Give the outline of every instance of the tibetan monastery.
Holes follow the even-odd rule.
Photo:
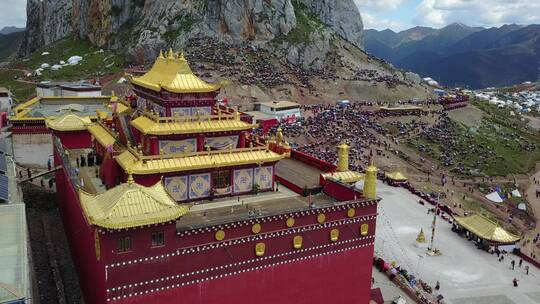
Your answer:
[[[150,70],[142,76],[129,78],[137,97],[131,103],[117,99],[112,106],[112,119],[101,117],[89,119],[71,114],[46,121],[54,136],[54,161],[63,169],[56,171],[57,199],[86,304],[119,303],[220,303],[349,303],[367,304],[370,300],[372,263],[378,199],[376,195],[376,168],[371,166],[364,175],[348,170],[349,145],[339,145],[339,161],[337,166],[291,149],[280,130],[271,138],[260,138],[251,133],[256,126],[250,116],[218,104],[215,100],[221,85],[207,83],[194,75],[184,57],[171,51],[159,56]],[[352,184],[364,178],[365,192],[357,191]],[[80,143],[68,135],[79,131]]]

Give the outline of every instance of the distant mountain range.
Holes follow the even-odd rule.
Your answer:
[[[9,26],[0,29],[0,62],[4,61],[16,53],[24,37],[24,28],[20,28]]]
[[[528,81],[537,81],[540,65],[540,25],[519,26],[514,24],[491,28],[471,27],[458,23],[454,23],[438,30],[427,27],[416,27],[397,33],[391,30],[365,30],[364,45],[367,52],[386,60],[398,67],[411,70],[425,77],[431,77],[443,84],[451,86],[467,86],[471,88],[481,88],[493,86],[505,86]]]
[[[6,35],[17,32],[22,32],[26,29],[24,28],[20,28],[12,26],[6,26],[0,30],[0,34],[5,35]]]

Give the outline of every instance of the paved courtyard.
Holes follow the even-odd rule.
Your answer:
[[[540,304],[540,271],[525,261],[520,269],[517,265],[520,259],[513,255],[507,255],[503,262],[499,262],[496,256],[476,248],[473,243],[459,236],[451,231],[451,224],[437,217],[437,228],[434,241],[435,247],[442,251],[442,256],[431,257],[425,254],[426,249],[416,247],[416,238],[421,228],[423,229],[428,243],[431,236],[431,224],[434,216],[427,214],[428,203],[424,206],[418,203],[419,198],[411,194],[404,189],[391,187],[380,183],[378,187],[378,194],[382,199],[379,208],[379,216],[377,222],[376,245],[376,252],[387,260],[395,261],[410,272],[417,274],[425,281],[434,286],[438,279],[441,284],[441,292],[449,304]],[[510,263],[512,259],[516,259],[516,270],[511,270]],[[519,287],[513,287],[512,281],[515,276],[519,281]],[[530,266],[529,276],[525,274],[524,265]]]

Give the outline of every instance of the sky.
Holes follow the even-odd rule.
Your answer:
[[[0,29],[6,26],[10,26],[25,27],[26,19],[26,0],[0,0]]]
[[[440,28],[452,23],[461,23],[471,26],[477,26],[490,27],[513,23],[526,25],[531,24],[540,24],[540,0],[534,0],[354,0],[360,10],[364,24],[365,29],[373,28],[380,30],[388,28],[398,31],[417,26],[426,26]]]
[[[452,23],[457,22],[472,26],[480,26],[489,27],[512,23],[521,24],[540,24],[540,0],[354,0],[361,12],[365,28],[385,29],[389,28],[395,31],[403,30],[417,25],[439,28]],[[0,29],[6,26],[13,26],[24,27],[26,16],[26,0],[0,0]]]

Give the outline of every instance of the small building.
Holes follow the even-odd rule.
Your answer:
[[[4,87],[0,87],[0,112],[8,112],[11,110],[12,102],[12,95],[10,91],[6,88]]]
[[[37,84],[36,89],[37,96],[42,97],[53,97],[55,96],[60,97],[65,96],[88,97],[102,97],[102,90],[101,86],[88,83],[80,82],[42,82]]]
[[[114,96],[87,97],[73,96],[38,96],[15,107],[10,118],[12,126],[12,137],[14,153],[17,162],[23,165],[29,166],[46,167],[47,161],[52,158],[53,150],[51,133],[55,133],[67,142],[79,145],[89,142],[89,135],[81,121],[94,122],[100,118],[112,124],[113,113],[124,113],[129,107]],[[87,135],[80,138],[81,132]]]
[[[503,228],[497,223],[481,215],[475,214],[464,217],[455,217],[455,222],[457,225],[458,232],[465,233],[468,237],[476,242],[480,246],[485,249],[489,249],[496,248],[510,252],[515,248],[515,244],[520,240],[520,237],[509,232]]]
[[[267,114],[259,111],[249,111],[244,113],[251,116],[253,120],[253,123],[255,123],[263,130],[263,134],[267,134],[270,129],[275,126],[279,125],[279,120],[277,119],[272,115]]]
[[[280,121],[293,118],[296,119],[301,117],[300,108],[300,104],[294,102],[288,101],[274,101],[270,102],[262,102],[255,104],[255,110],[271,116],[276,119]]]
[[[393,172],[389,172],[385,173],[384,181],[385,180],[389,184],[395,186],[402,184],[407,182],[407,177],[402,174],[401,172],[397,171]]]

